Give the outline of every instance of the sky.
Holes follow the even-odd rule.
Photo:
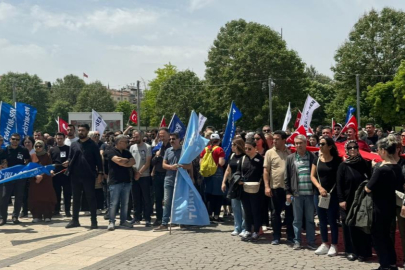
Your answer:
[[[221,27],[231,20],[242,19],[266,25],[279,32],[283,29],[283,37],[289,49],[295,50],[307,65],[312,65],[320,72],[329,76],[334,76],[330,69],[334,64],[333,58],[336,50],[342,45],[357,20],[372,8],[380,10],[385,6],[405,10],[405,1],[401,0],[281,0],[159,0],[76,0],[62,1],[46,0],[4,1],[0,0],[0,74],[11,72],[36,74],[44,81],[52,82],[69,74],[80,76],[85,72],[89,77],[85,79],[88,83],[98,80],[112,88],[118,89],[139,80],[147,83],[155,77],[154,71],[170,62],[180,70],[189,69],[197,73],[200,78],[204,78],[205,64],[209,50]]]

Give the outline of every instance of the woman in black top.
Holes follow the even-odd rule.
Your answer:
[[[320,255],[328,254],[328,256],[336,256],[338,251],[337,249],[338,237],[338,228],[337,223],[339,207],[336,188],[336,177],[338,168],[342,160],[339,156],[335,143],[332,138],[326,137],[321,139],[319,144],[321,153],[319,159],[317,156],[313,162],[311,172],[311,182],[316,186],[314,198],[319,220],[322,241],[322,245],[315,251],[315,254]],[[328,209],[318,207],[319,200],[319,196],[326,197],[330,193],[330,201]],[[332,240],[330,248],[328,244],[328,230],[327,225],[330,224]]]
[[[340,208],[340,213],[342,221],[344,245],[345,247],[345,252],[349,261],[353,261],[359,258],[359,260],[364,261],[367,257],[371,257],[372,253],[371,246],[371,240],[370,235],[366,234],[361,230],[356,227],[346,225],[346,217],[354,201],[355,193],[362,182],[370,178],[371,170],[370,164],[362,158],[359,152],[359,147],[356,140],[348,140],[345,145],[345,149],[347,157],[344,162],[339,165],[337,176],[337,183],[336,187]]]
[[[398,186],[403,183],[403,178],[401,168],[397,163],[394,156],[396,152],[396,141],[392,138],[384,138],[377,142],[378,153],[383,160],[380,166],[374,169],[372,177],[365,188],[366,192],[371,193],[373,201],[373,218],[371,231],[371,235],[375,249],[377,253],[380,265],[380,269],[396,269],[396,255],[394,245],[390,236],[390,227],[396,213],[396,196],[395,191]]]
[[[259,239],[259,232],[261,225],[261,201],[260,197],[261,195],[259,191],[256,193],[249,193],[243,190],[241,198],[244,211],[245,211],[246,233],[242,237],[243,241],[250,240],[255,241]],[[255,148],[257,144],[253,141],[247,141],[245,144],[245,148],[246,156],[239,163],[237,170],[241,172],[242,177],[245,182],[256,182],[260,184],[262,178],[263,172],[263,165],[264,159],[261,155],[257,153]],[[251,232],[252,224],[254,226],[253,235]]]
[[[237,170],[238,165],[241,159],[245,154],[245,143],[242,138],[237,138],[232,141],[232,151],[233,153],[228,163],[228,166],[225,172],[221,188],[224,193],[227,189],[226,184],[228,177],[233,175]],[[235,199],[231,199],[232,208],[234,215],[234,231],[230,234],[233,236],[239,235],[242,236],[245,232],[245,221],[243,218],[243,210],[241,200]]]

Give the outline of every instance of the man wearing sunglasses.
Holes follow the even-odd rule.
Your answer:
[[[342,126],[340,123],[338,123],[334,125],[333,130],[333,134],[332,138],[336,141],[338,142],[342,142],[346,141],[346,137],[345,134],[341,134]],[[340,137],[339,135],[340,134]]]
[[[12,221],[15,225],[21,223],[18,219],[22,207],[25,187],[26,183],[26,179],[22,179],[20,180],[12,181],[2,185],[2,195],[0,201],[0,226],[5,224],[7,222],[8,210],[8,204],[12,194],[14,194],[15,198],[14,205],[14,210],[12,216]],[[5,152],[5,156],[7,161],[7,166],[10,167],[17,165],[25,165],[29,163],[30,159],[29,153],[27,149],[19,145],[21,139],[19,134],[15,133],[11,135],[10,141],[10,145],[6,148]]]
[[[264,134],[269,133],[271,133],[271,129],[269,125],[265,125],[264,127],[263,125],[262,131]]]

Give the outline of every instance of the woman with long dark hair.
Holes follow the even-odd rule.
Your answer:
[[[346,225],[346,217],[353,203],[356,191],[361,183],[370,177],[371,173],[371,164],[363,159],[359,152],[359,147],[356,140],[348,140],[345,145],[345,149],[347,157],[339,166],[337,174],[337,183],[336,187],[340,208],[340,214],[342,221],[344,246],[345,248],[345,252],[349,261],[353,261],[358,258],[360,262],[365,260],[372,255],[370,235],[365,233],[356,227]]]
[[[314,198],[319,220],[322,242],[321,246],[315,251],[315,254],[320,255],[336,256],[338,252],[337,248],[338,238],[338,227],[337,223],[339,207],[336,186],[336,181],[338,168],[342,160],[339,156],[334,140],[329,137],[321,138],[319,143],[320,149],[320,156],[315,158],[311,170],[311,180],[316,188]],[[325,208],[319,207],[319,196],[330,198],[329,207]],[[332,239],[330,248],[328,244],[328,223],[330,226]]]
[[[261,132],[256,132],[253,137],[254,140],[256,144],[256,150],[260,155],[264,157],[265,154],[268,149],[269,151],[269,145],[268,147],[267,141],[263,133]]]

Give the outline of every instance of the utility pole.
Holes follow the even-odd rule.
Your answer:
[[[269,90],[269,115],[270,125],[271,131],[275,131],[273,129],[273,123],[272,106],[272,79],[270,76],[268,80]]]
[[[137,117],[137,127],[140,132],[140,117],[141,113],[140,106],[140,82],[138,79],[137,84],[137,108],[138,112]]]
[[[356,74],[356,80],[357,96],[357,116],[358,128],[359,130],[361,126],[360,111],[360,89],[359,78],[359,74]]]

